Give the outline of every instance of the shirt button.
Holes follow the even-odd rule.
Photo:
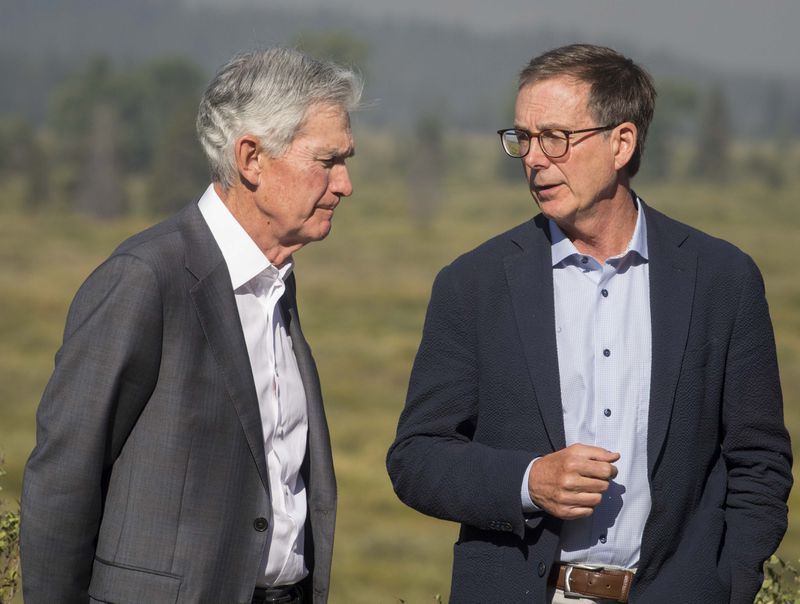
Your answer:
[[[603,355],[606,357],[608,357],[611,355],[611,351],[608,349],[604,349],[603,351]]]
[[[606,535],[601,535],[599,539],[600,542],[604,544],[607,542],[607,538]]]
[[[268,526],[268,522],[266,518],[262,517],[258,517],[253,521],[253,525],[256,531],[260,532],[264,532]]]
[[[607,289],[602,289],[601,291],[601,295],[604,297],[608,297],[608,293],[609,293]]]
[[[538,573],[540,577],[544,577],[546,570],[546,566],[544,562],[540,561],[538,564]]]
[[[610,417],[612,413],[610,409],[609,408],[605,408],[603,412],[606,417]]]

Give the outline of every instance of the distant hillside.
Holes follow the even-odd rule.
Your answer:
[[[369,49],[367,72],[367,99],[378,101],[361,117],[371,123],[408,124],[421,112],[440,112],[449,125],[480,129],[493,128],[508,121],[507,108],[512,99],[516,74],[527,59],[545,49],[580,40],[580,34],[549,31],[527,31],[514,35],[483,36],[455,28],[418,22],[393,20],[373,21],[339,11],[294,12],[285,9],[188,7],[175,0],[141,0],[121,2],[99,0],[3,0],[3,18],[0,22],[0,80],[5,88],[0,98],[0,112],[17,111],[39,119],[46,113],[50,91],[69,73],[80,68],[88,57],[102,53],[119,65],[133,64],[161,55],[185,56],[200,65],[209,75],[234,52],[250,47],[289,43],[299,32],[343,30],[367,42]],[[758,133],[777,98],[792,124],[800,123],[800,82],[769,79],[753,73],[723,73],[710,69],[699,60],[649,53],[622,40],[607,40],[609,44],[629,54],[648,67],[659,81],[678,80],[704,87],[719,82],[731,102],[733,121],[743,134]]]

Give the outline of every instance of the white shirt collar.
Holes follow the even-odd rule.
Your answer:
[[[642,204],[637,196],[632,192],[633,199],[638,211],[634,232],[625,251],[618,257],[623,258],[630,252],[635,252],[644,259],[648,260],[648,248],[646,232],[646,223]],[[567,258],[574,255],[581,255],[574,245],[553,220],[548,219],[551,236],[551,260],[554,267],[562,262]]]
[[[230,212],[216,192],[212,184],[207,189],[198,202],[199,209],[220,249],[229,271],[233,289],[237,289],[263,273],[274,278],[277,274],[281,280],[286,279],[293,269],[293,262],[291,258],[279,269],[273,266],[253,240]]]

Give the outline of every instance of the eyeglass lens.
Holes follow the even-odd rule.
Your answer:
[[[566,153],[568,145],[568,136],[563,132],[556,130],[545,130],[538,134],[539,144],[546,155],[556,158],[562,156]],[[530,146],[530,137],[527,132],[518,130],[508,130],[503,133],[502,143],[505,149],[508,154],[514,157],[523,157],[528,153]]]
[[[530,143],[530,139],[524,132],[513,130],[508,130],[503,132],[502,139],[503,146],[508,154],[513,157],[522,157],[527,154]]]

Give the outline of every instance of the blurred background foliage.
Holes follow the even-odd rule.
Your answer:
[[[332,237],[297,254],[297,271],[304,326],[319,363],[333,437],[340,496],[331,602],[430,602],[449,591],[450,558],[457,527],[405,509],[393,495],[383,463],[400,412],[433,278],[440,267],[489,237],[535,214],[518,162],[503,156],[494,130],[512,123],[516,71],[535,53],[575,39],[548,30],[528,37],[476,35],[461,29],[410,21],[368,22],[336,13],[195,6],[172,2],[101,3],[90,0],[68,0],[55,7],[43,0],[6,0],[12,4],[0,34],[0,222],[0,447],[8,472],[4,482],[6,501],[18,499],[24,463],[34,443],[34,413],[59,345],[68,304],[82,280],[124,238],[199,197],[208,182],[208,171],[193,129],[199,96],[215,68],[240,49],[274,43],[290,44],[358,68],[367,78],[365,109],[353,116],[357,155],[350,163],[356,193],[338,209]],[[800,83],[794,78],[718,71],[688,59],[653,53],[608,40],[646,65],[656,77],[659,97],[641,172],[633,186],[655,208],[733,242],[754,257],[763,271],[777,338],[788,425],[797,443],[800,435],[800,283],[788,253],[800,238]],[[779,553],[788,560],[800,558],[800,506],[792,494],[789,531]]]

